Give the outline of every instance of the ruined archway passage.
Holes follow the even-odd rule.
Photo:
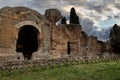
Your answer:
[[[38,37],[39,33],[38,29],[37,29],[33,26],[29,25],[25,25],[21,27],[18,33],[18,37],[16,47],[16,52],[22,52],[25,59],[31,59],[31,57],[32,53],[37,51],[38,49],[38,44],[39,42],[38,39],[39,41]]]

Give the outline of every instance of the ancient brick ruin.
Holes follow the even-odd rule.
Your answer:
[[[1,58],[7,60],[16,59],[25,59],[23,58],[30,59],[49,58],[58,58],[68,56],[75,56],[82,55],[80,56],[93,55],[99,55],[105,51],[105,46],[103,42],[97,40],[97,38],[92,36],[88,37],[86,33],[82,31],[81,26],[80,24],[63,24],[55,25],[57,21],[61,18],[61,14],[58,10],[54,9],[50,9],[46,10],[45,15],[42,15],[36,11],[25,7],[5,7],[0,10],[0,56]]]

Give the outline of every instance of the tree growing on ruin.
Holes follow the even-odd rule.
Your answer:
[[[61,24],[66,24],[66,18],[64,17],[62,17],[61,22]]]
[[[119,27],[116,23],[111,30],[110,33],[110,42],[111,46],[115,51],[120,52],[120,25]]]
[[[70,24],[79,24],[79,18],[76,13],[75,9],[72,7],[70,13]]]

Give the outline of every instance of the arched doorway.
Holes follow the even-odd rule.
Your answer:
[[[38,29],[31,25],[25,25],[21,27],[18,33],[18,37],[16,47],[16,52],[22,52],[23,53],[24,59],[31,59],[32,53],[37,51],[38,50],[39,42],[39,38],[38,40],[39,33]]]

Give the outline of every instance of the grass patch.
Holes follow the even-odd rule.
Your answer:
[[[29,68],[18,70],[13,70],[10,75],[9,73],[4,71],[0,71],[0,80],[120,80],[120,75],[119,77],[120,71],[120,61],[118,64],[115,60],[114,62],[101,63],[91,64],[84,64],[74,65],[70,65],[59,67],[57,66],[53,68],[50,68],[49,66],[45,68],[41,68],[41,67],[36,68],[36,71],[33,71],[33,70]]]

